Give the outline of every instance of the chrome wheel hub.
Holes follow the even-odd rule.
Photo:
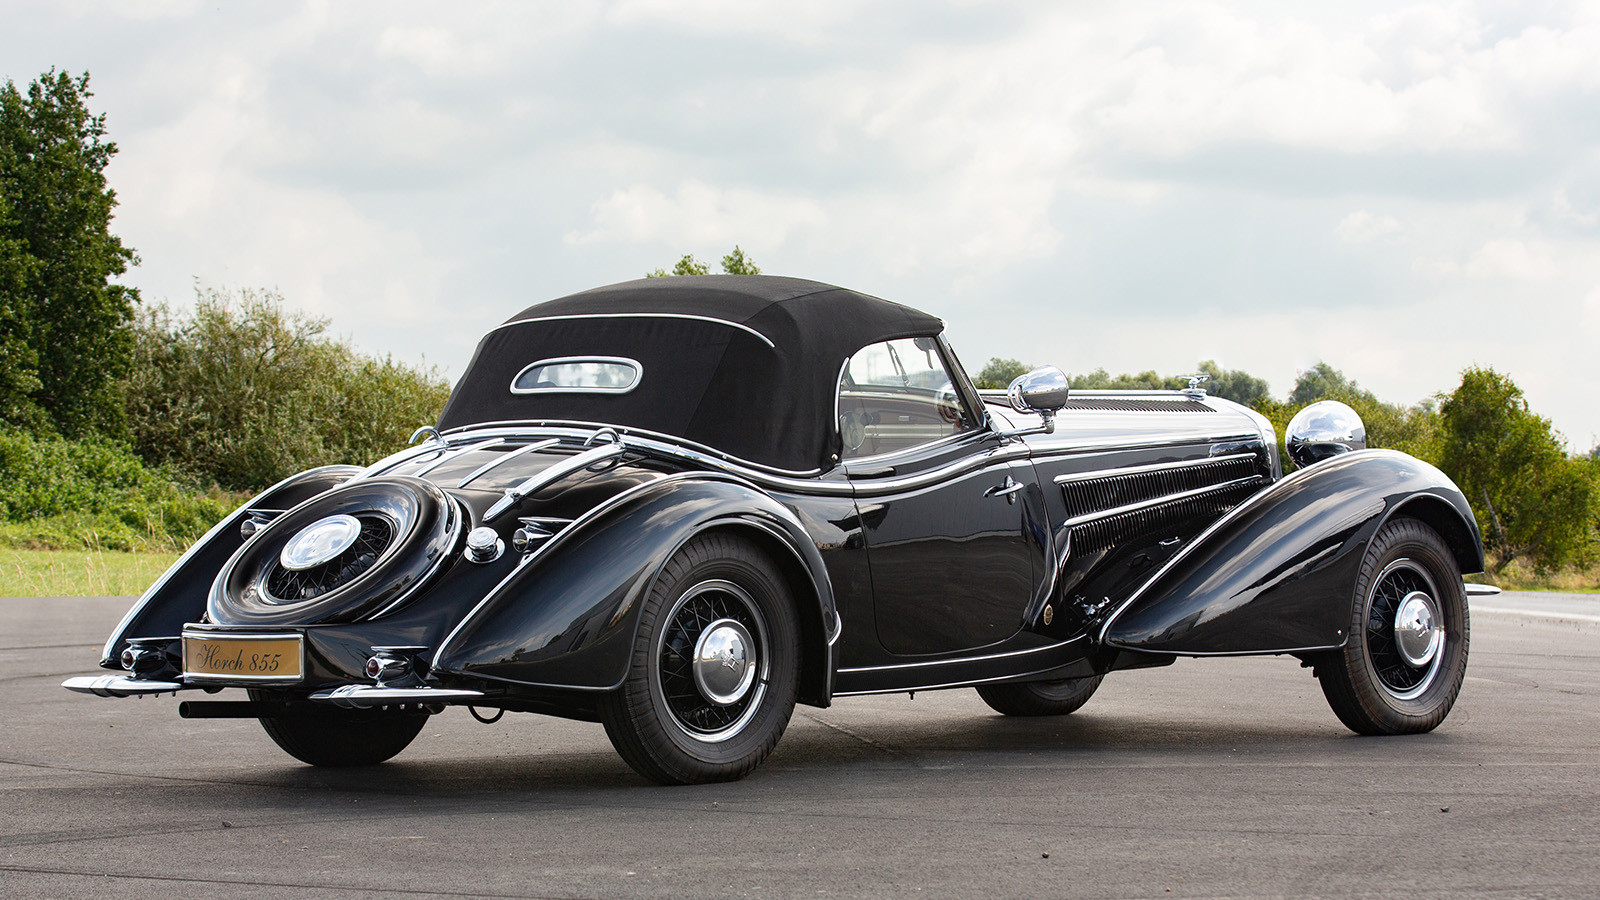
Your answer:
[[[1427,665],[1437,653],[1443,641],[1443,630],[1433,599],[1423,591],[1413,591],[1402,599],[1395,614],[1394,627],[1395,643],[1400,655],[1409,665],[1419,667]]]
[[[749,631],[736,620],[725,618],[711,623],[697,640],[692,663],[693,676],[698,689],[708,700],[720,706],[728,706],[738,702],[749,690],[754,682],[757,667],[752,657],[753,645]]]
[[[282,549],[279,561],[283,568],[295,571],[301,571],[313,568],[334,559],[355,543],[361,532],[361,522],[351,515],[340,514],[326,517],[307,526],[292,538]]]

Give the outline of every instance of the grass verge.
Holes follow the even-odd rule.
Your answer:
[[[139,596],[179,557],[175,552],[140,553],[98,550],[40,550],[0,549],[0,596],[13,597],[94,596]]]

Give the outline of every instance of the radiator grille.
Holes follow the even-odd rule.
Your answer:
[[[1121,399],[1107,398],[1086,398],[1069,398],[1063,409],[1156,412],[1187,412],[1208,413],[1216,411],[1203,403],[1186,399],[1180,400]]]

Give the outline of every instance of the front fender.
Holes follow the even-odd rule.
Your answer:
[[[1481,538],[1466,499],[1447,476],[1425,462],[1395,451],[1369,450],[1346,454],[1297,472],[1253,496],[1201,534],[1117,609],[1101,628],[1100,640],[1109,646],[1142,651],[1190,655],[1271,653],[1339,647],[1345,643],[1353,586],[1369,542],[1385,521],[1398,514],[1420,517],[1443,536],[1464,572],[1482,570]]]
[[[138,600],[114,630],[104,646],[100,666],[120,670],[120,652],[129,637],[179,636],[184,623],[200,621],[206,609],[206,600],[217,573],[245,541],[240,526],[251,512],[281,513],[352,478],[363,470],[356,466],[330,465],[295,474],[262,492],[224,518],[193,544]]]
[[[434,670],[537,687],[606,691],[619,686],[627,674],[641,603],[665,562],[694,535],[721,526],[745,529],[770,547],[781,546],[793,558],[776,560],[783,569],[802,572],[810,590],[798,592],[799,616],[819,626],[823,653],[829,652],[839,627],[833,593],[820,553],[794,513],[743,480],[701,471],[665,477],[620,494],[547,541],[529,556],[464,619],[441,645],[432,663]],[[831,659],[821,667],[831,673]]]

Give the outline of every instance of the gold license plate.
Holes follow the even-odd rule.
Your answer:
[[[194,680],[233,682],[266,682],[293,683],[303,679],[303,638],[299,635],[275,635],[218,637],[183,634],[184,673]]]

